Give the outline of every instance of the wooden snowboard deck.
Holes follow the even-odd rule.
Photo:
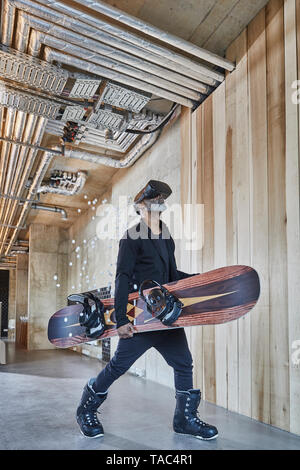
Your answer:
[[[260,284],[257,272],[248,266],[232,266],[222,268],[165,285],[169,291],[174,293],[184,305],[182,312],[178,320],[170,327],[165,326],[147,311],[145,302],[135,293],[130,294],[128,298],[127,313],[129,320],[133,322],[139,332],[143,332],[201,325],[213,325],[225,323],[238,319],[249,312],[256,305],[260,292]],[[83,308],[82,305],[71,305],[60,310],[51,317],[48,328],[48,337],[51,343],[61,348],[71,347],[84,342],[93,341],[85,335],[85,328],[80,326],[78,319]],[[105,307],[105,319],[107,328],[98,340],[117,335],[114,305],[114,298],[101,300]],[[98,295],[97,291],[91,291],[94,295]]]

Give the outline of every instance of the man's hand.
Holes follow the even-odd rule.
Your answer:
[[[117,329],[117,334],[118,332],[119,337],[125,339],[133,337],[134,332],[137,331],[135,327],[130,323],[128,323],[122,326]]]

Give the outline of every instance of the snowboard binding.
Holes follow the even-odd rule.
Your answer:
[[[80,325],[86,328],[86,336],[92,339],[96,339],[100,337],[103,333],[105,329],[104,306],[100,299],[99,299],[91,293],[89,292],[83,294],[73,294],[68,296],[68,300],[74,302],[82,304],[84,308],[82,312],[80,313],[79,318]],[[90,304],[89,300],[92,301]]]
[[[171,326],[179,317],[182,312],[183,304],[175,295],[170,293],[166,288],[162,286],[157,282],[153,280],[146,280],[140,285],[139,292],[140,297],[145,301],[148,310],[152,316],[158,319],[166,326]],[[143,291],[144,285],[147,283],[154,283],[157,287],[152,289],[149,293],[144,296]]]

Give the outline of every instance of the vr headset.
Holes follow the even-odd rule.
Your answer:
[[[165,183],[159,181],[151,180],[147,183],[147,184],[136,196],[134,200],[134,204],[140,203],[141,202],[145,199],[151,199],[155,198],[160,195],[162,195],[164,199],[167,199],[172,193],[172,191],[170,187]]]

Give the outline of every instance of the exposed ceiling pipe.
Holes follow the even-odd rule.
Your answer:
[[[190,108],[194,105],[193,101],[169,91],[162,89],[128,76],[122,75],[115,71],[107,69],[103,67],[88,61],[86,55],[87,51],[81,48],[76,47],[76,52],[73,50],[73,56],[62,53],[45,46],[44,54],[46,60],[56,60],[62,63],[76,67],[86,71],[126,85],[132,86],[134,88],[148,92],[166,99],[173,102],[176,102]],[[52,47],[63,48],[61,44],[57,47],[57,39],[49,37]],[[77,59],[74,55],[78,55],[86,60]],[[71,53],[70,49],[72,50],[75,46],[69,45],[69,53]],[[49,42],[48,40],[44,42]]]
[[[96,1],[92,0],[85,0],[84,5],[89,8],[126,25],[141,32],[180,49],[184,51],[208,62],[223,68],[229,71],[233,71],[235,67],[233,63],[213,53],[207,51],[187,41],[172,34],[162,30],[152,25],[137,18],[99,0]],[[81,4],[81,0],[74,0],[74,3]]]
[[[0,189],[3,193],[5,182],[5,177],[7,169],[8,158],[10,150],[10,145],[5,142],[2,146],[1,150],[0,169]],[[3,130],[4,137],[11,137],[13,130],[15,119],[17,112],[16,110],[11,108],[7,108],[6,116],[4,124],[4,132]]]
[[[15,145],[11,145],[9,160],[5,177],[4,193],[9,195],[12,191],[13,182],[16,175],[16,169],[20,160],[19,152],[19,148]],[[21,111],[18,111],[16,116],[13,134],[13,139],[19,140],[23,134],[24,129],[27,118],[27,114]],[[5,199],[1,205],[0,216],[0,220],[6,220],[9,211],[10,201]]]
[[[31,171],[38,149],[30,149],[29,152],[26,148],[21,150],[21,156],[24,156],[24,158],[16,176],[15,195],[19,199],[23,193]],[[27,130],[26,136],[34,142],[38,144],[41,142],[45,127],[47,121],[43,118],[39,118],[31,120],[29,116],[29,127]],[[11,203],[8,220],[6,222],[11,225],[16,216],[19,207],[17,199]],[[3,249],[3,244],[6,240],[8,236],[8,229],[4,230],[6,231],[1,231],[0,240],[0,255]]]
[[[71,17],[57,12],[30,0],[15,0],[14,5],[22,10],[48,21],[50,21],[56,25],[61,25],[66,32],[67,28],[83,35],[86,41],[92,41],[98,52],[137,68],[154,74],[160,77],[162,76],[167,78],[174,83],[203,93],[207,93],[207,87],[205,83],[212,85],[216,84],[216,78],[221,78],[219,74],[203,66],[203,75],[197,81],[187,76],[186,71],[181,74],[174,68],[176,71],[169,70],[166,61],[160,65],[155,64],[156,57],[152,54],[125,41],[101,31]],[[25,50],[24,39],[28,34],[28,24],[23,21],[18,30],[17,39],[17,43],[19,50]],[[52,35],[56,36],[54,30]],[[202,84],[199,80],[202,78]],[[52,30],[49,30],[50,35]],[[124,53],[120,49],[125,51]]]
[[[0,167],[0,185],[1,193],[3,193],[5,188],[11,180],[11,176],[8,171],[10,150],[15,146],[11,145],[4,142],[2,146],[1,152]],[[6,113],[6,117],[4,125],[4,135],[12,136],[16,118],[17,114],[16,110],[8,108]],[[1,235],[5,229],[7,230],[9,222],[2,216],[4,210],[6,206],[6,201],[1,199],[0,204],[0,219],[2,223],[0,230],[0,241],[1,239]]]
[[[118,160],[105,156],[101,156],[71,148],[66,145],[65,152],[65,157],[76,158],[94,163],[108,166],[116,168],[125,168],[129,167],[139,159],[147,150],[151,148],[161,135],[162,129],[159,130],[151,134],[144,134],[141,138],[125,158]],[[5,252],[6,256],[10,251],[12,246],[15,242],[18,233],[27,216],[29,210],[32,204],[32,201],[43,179],[51,161],[54,156],[53,152],[61,151],[60,146],[53,146],[50,151],[44,152],[39,165],[36,171],[27,196],[28,200],[23,205],[21,213],[18,218],[16,225]],[[168,125],[176,119],[180,113],[180,108],[178,105],[174,110],[172,117],[169,122]],[[40,128],[39,140],[37,139],[38,144],[42,136],[46,124],[46,120],[42,118],[43,124]],[[30,149],[31,154],[37,150]],[[24,180],[20,182],[23,189]],[[5,238],[2,243],[5,243]]]
[[[16,262],[12,263],[14,262],[0,262],[0,269],[3,270],[3,269],[8,270],[12,270],[10,269],[15,270],[16,268]]]
[[[15,243],[12,247],[12,249],[16,250],[21,249],[25,249],[23,250],[27,249],[28,251],[29,247],[29,242],[27,241],[17,240],[16,245]],[[8,246],[8,243],[3,244],[5,245]]]
[[[10,46],[12,45],[13,30],[15,17],[15,10],[14,5],[12,5],[10,1],[6,0],[3,0],[2,3],[2,18],[1,31],[2,29],[1,43],[5,45]]]
[[[187,107],[193,107],[195,103],[190,99],[168,90],[173,90],[173,85],[170,81],[168,85],[164,85],[169,89],[165,89],[148,82],[150,79],[152,82],[152,75],[145,73],[141,74],[135,69],[110,59],[101,56],[95,53],[91,53],[86,49],[73,44],[67,43],[63,40],[32,29],[28,50],[31,55],[38,56],[37,47],[40,51],[41,44],[66,52],[65,54],[45,47],[45,60],[49,61],[49,54],[52,53],[52,60],[56,60],[62,63],[67,64],[120,83],[131,86],[136,89],[145,91],[152,94],[183,105]],[[30,17],[28,19],[32,28],[42,29],[38,24],[42,21],[36,18]],[[144,81],[133,77],[132,75],[139,76],[143,75]],[[79,57],[85,60],[77,59]]]
[[[80,53],[93,62],[110,69],[116,70],[120,73],[126,74],[140,80],[165,89],[173,89],[176,94],[191,98],[195,101],[199,101],[201,97],[199,93],[165,79],[162,76],[168,77],[168,71],[160,67],[159,72],[160,76],[154,75],[150,71],[152,65],[147,63],[144,67],[146,71],[138,69],[141,65],[142,61],[108,46],[106,46],[94,40],[70,31],[54,24],[47,22],[22,11],[19,16],[19,20],[25,21],[30,27],[35,29],[44,33],[40,38],[44,44],[50,45],[52,37],[52,45],[53,43],[53,38],[62,40],[64,44],[60,43],[60,47],[57,46],[59,41],[54,42],[57,47],[67,53]],[[208,87],[203,87],[203,92],[208,93]],[[32,52],[30,46],[27,51]],[[79,45],[80,49],[74,47]]]
[[[124,153],[131,145],[136,139],[137,137],[127,132],[115,132],[113,135],[113,140],[105,140],[105,131],[100,129],[87,128],[84,131],[80,132],[75,141],[75,143],[84,143],[109,148],[113,150]],[[131,128],[142,130],[149,126],[157,125],[160,121],[157,119],[152,119],[152,121],[140,120],[142,121],[131,121],[127,128]]]
[[[92,16],[71,7],[60,2],[49,0],[40,0],[42,7],[37,3],[27,0],[15,0],[12,5],[22,10],[30,11],[36,16],[42,17],[53,22],[95,39],[99,41],[130,53],[136,57],[140,57],[149,61],[155,64],[159,64],[168,69],[174,71],[178,74],[178,63],[184,67],[181,73],[185,81],[184,85],[196,90],[201,91],[201,89],[195,88],[195,86],[190,78],[198,80],[198,87],[201,81],[212,86],[215,85],[215,81],[224,81],[224,75],[179,54],[150,42],[142,38]],[[58,14],[53,10],[58,10]]]
[[[138,52],[135,50],[132,51],[133,54],[144,57],[146,53],[150,60],[161,64],[171,69],[178,70],[178,65],[181,65],[183,69],[182,73],[201,81],[213,76],[216,81],[224,81],[224,75],[215,71],[173,51],[155,43],[149,41],[149,40],[125,30],[117,26],[104,21],[63,4],[55,0],[37,0],[43,4],[47,3],[48,6],[72,17],[82,21],[87,24],[91,25],[104,32],[123,40],[125,44],[133,45],[137,46]],[[128,45],[126,45],[124,50],[128,50]],[[205,81],[204,83],[214,84]],[[151,51],[151,56],[148,55]],[[119,48],[122,48],[120,44]]]
[[[26,226],[22,226],[22,227],[18,225],[2,224],[1,222],[0,226],[2,227],[15,228],[26,229]]]
[[[159,130],[154,133],[145,135],[141,138],[130,152],[123,159],[117,160],[106,156],[102,156],[84,151],[78,150],[71,148],[66,147],[65,152],[65,157],[74,158],[98,164],[115,168],[126,168],[133,165],[149,148],[151,148],[158,139],[162,131],[163,130]]]
[[[35,194],[36,189],[38,188],[52,159],[52,155],[50,156],[46,152],[43,156],[37,169],[29,190],[27,197],[28,199],[32,199]],[[27,160],[17,189],[17,196],[21,196],[24,191],[25,185],[27,182],[37,153],[37,149],[29,149]],[[47,121],[44,117],[39,119],[32,141],[38,144],[41,142]],[[21,213],[18,218],[17,226],[21,226],[24,222],[30,203],[26,202],[23,207]],[[11,246],[15,241],[20,229],[16,228],[10,237],[10,241],[5,254],[9,253]],[[13,217],[15,217],[18,205],[18,201],[14,201],[13,212]],[[2,243],[6,241],[7,235],[2,239]],[[1,246],[0,255],[2,251],[2,247]]]
[[[61,208],[54,206],[48,206],[35,203],[32,203],[31,208],[32,209],[48,211],[61,214],[63,220],[67,220],[68,219],[66,211],[62,208]]]
[[[44,176],[51,161],[53,157],[53,154],[46,152],[43,155],[30,187],[28,197],[28,199],[32,199]],[[21,214],[19,215],[18,220],[16,225],[21,226],[24,222],[27,215],[29,209],[32,203],[28,202],[25,202],[22,208]],[[10,251],[10,247],[14,242],[18,232],[17,227],[12,234],[11,239],[7,248],[4,255],[7,255]]]
[[[133,148],[123,159],[117,160],[106,156],[102,156],[94,154],[68,147],[65,148],[65,156],[71,158],[78,158],[78,159],[115,168],[127,168],[133,165],[138,159],[142,157],[147,150],[151,148],[161,135],[162,129],[160,129],[155,132],[151,134],[147,134],[143,135]],[[181,112],[179,105],[174,110],[174,111],[168,124],[169,125],[177,119]]]
[[[10,194],[15,194],[18,190],[19,186],[19,182],[23,173],[25,166],[27,158],[28,150],[27,148],[20,148],[19,151],[18,161],[13,180],[10,190]],[[25,142],[30,142],[33,136],[35,127],[39,117],[33,115],[29,115],[23,137]],[[11,224],[13,220],[15,206],[11,200],[8,201],[6,217],[7,223]],[[3,235],[2,230],[0,233],[0,241]]]

